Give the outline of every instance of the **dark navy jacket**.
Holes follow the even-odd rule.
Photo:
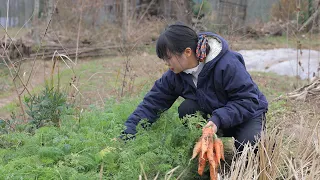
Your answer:
[[[209,120],[214,122],[218,128],[226,129],[240,124],[244,122],[260,116],[267,111],[268,103],[265,97],[260,91],[246,70],[244,61],[242,55],[236,52],[229,50],[227,42],[221,37],[210,32],[200,33],[209,36],[213,36],[219,39],[222,43],[222,51],[212,60],[206,63],[203,68],[198,77],[197,87],[194,85],[191,74],[187,74],[183,72],[176,74],[169,70],[159,79],[155,83],[151,90],[147,94],[134,112],[130,115],[125,124],[127,128],[124,132],[131,134],[135,134],[137,125],[141,119],[148,119],[152,124],[159,117],[160,113],[170,108],[177,98],[180,96],[184,98],[197,101],[200,106],[203,110],[203,112],[213,114]]]

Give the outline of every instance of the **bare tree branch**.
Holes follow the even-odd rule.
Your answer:
[[[306,22],[300,27],[299,32],[303,30],[306,26],[310,24],[314,18],[316,18],[319,13],[319,9],[318,9],[311,15],[313,16],[310,16]]]
[[[30,74],[26,83],[27,86],[29,82],[34,69],[35,64],[40,48],[41,48],[43,39],[46,35],[50,24],[52,20],[52,19],[54,12],[53,14],[52,12],[51,17],[46,27],[43,37],[41,38],[39,46],[36,52],[36,54],[33,60],[33,63]],[[57,1],[53,9],[54,10],[55,10],[59,1],[60,0],[57,0]]]
[[[77,65],[78,57],[78,51],[79,43],[80,33],[82,18],[83,10],[83,6],[84,2],[83,4],[82,0],[81,1],[81,5],[80,14],[78,26],[77,41],[76,53],[75,62]]]

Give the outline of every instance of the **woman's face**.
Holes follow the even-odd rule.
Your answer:
[[[197,66],[198,64],[198,62],[194,54],[190,48],[187,48],[181,55],[177,55],[172,53],[168,53],[168,58],[164,60],[166,64],[169,68],[172,71],[176,74],[177,74],[187,69],[189,69]]]
[[[164,60],[166,64],[169,68],[172,71],[176,74],[177,74],[185,70],[186,69],[188,69],[185,67],[188,67],[188,63],[186,58],[184,54],[183,53],[180,55],[173,55],[175,54],[170,55],[167,59],[164,59]]]

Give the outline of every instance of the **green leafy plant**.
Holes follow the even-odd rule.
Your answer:
[[[180,167],[172,174],[172,177],[178,177],[188,166],[189,160],[194,142],[201,133],[201,129],[193,128],[197,120],[201,121],[200,117],[195,116],[190,119],[190,125],[191,129],[183,124],[174,110],[163,113],[159,120],[147,128],[143,128],[139,124],[136,138],[125,143],[118,138],[124,128],[123,124],[125,119],[136,106],[139,102],[140,98],[124,100],[120,103],[112,100],[108,101],[104,110],[102,111],[96,108],[83,112],[81,122],[78,122],[76,116],[59,116],[61,125],[59,128],[52,126],[41,126],[32,133],[22,132],[14,132],[9,134],[5,134],[1,137],[3,150],[0,149],[0,179],[82,179],[110,179],[126,179],[131,178],[136,179],[141,173],[141,164],[143,167],[143,171],[150,177],[154,177],[159,173],[159,177],[163,177],[172,169],[178,166]],[[43,123],[41,119],[51,119],[47,116],[43,116],[37,115],[39,123]],[[193,169],[191,174],[196,175],[196,169]],[[50,99],[47,94],[44,99]],[[176,109],[178,104],[175,104],[173,109]],[[38,104],[42,102],[38,99]],[[45,112],[52,113],[50,110]]]
[[[60,126],[60,117],[67,107],[67,98],[65,94],[61,92],[60,92],[58,88],[50,88],[47,84],[45,88],[40,94],[29,97],[25,97],[24,100],[25,100],[25,104],[27,107],[26,113],[32,118],[31,123],[36,128],[42,127],[42,126],[46,125],[51,124],[55,126]]]

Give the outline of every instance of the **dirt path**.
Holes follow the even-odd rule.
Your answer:
[[[0,99],[0,108],[4,107],[5,106],[15,100],[17,96],[15,95],[11,95],[7,97],[5,97]]]
[[[14,101],[18,101],[18,96],[15,90],[13,90],[8,96],[0,98],[0,109],[12,102]],[[33,82],[33,86],[39,85],[40,84],[44,82],[43,80],[39,80],[38,82],[34,83]],[[32,87],[28,87],[28,90],[31,91],[34,89]],[[18,92],[22,92],[23,90],[23,88],[19,88]],[[27,94],[26,91],[22,94],[21,98],[22,97],[23,99],[23,95],[26,94]]]

